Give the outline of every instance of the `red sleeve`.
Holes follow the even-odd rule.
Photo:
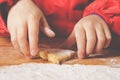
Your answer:
[[[9,6],[13,4],[14,0],[0,0],[0,4],[5,3],[7,3]]]
[[[95,14],[93,13],[100,15],[106,22],[110,27],[113,32],[114,33],[118,35],[119,37],[120,35],[120,0],[96,0],[90,4],[85,10],[83,16],[86,16],[90,14]]]
[[[7,13],[8,13],[9,8],[13,5],[14,2],[15,2],[15,0],[0,0],[0,36],[9,36],[9,33],[6,26],[6,22],[7,22]],[[16,0],[17,1],[17,0]]]

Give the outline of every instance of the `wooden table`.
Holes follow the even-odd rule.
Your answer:
[[[28,59],[24,57],[24,56],[20,54],[13,48],[9,38],[5,37],[0,37],[0,66],[16,65],[24,63],[36,62],[39,63],[50,63],[50,62],[42,60],[43,59]],[[106,65],[114,67],[120,67],[120,50],[112,49],[106,49],[102,51],[101,52],[99,52],[103,54],[93,55],[86,59],[73,59],[62,63],[65,64],[77,64],[92,65]],[[56,39],[48,40],[48,39],[46,40],[42,39],[41,41],[40,39],[40,44],[41,42],[43,46],[44,44],[50,47],[55,47],[64,40],[60,39]]]

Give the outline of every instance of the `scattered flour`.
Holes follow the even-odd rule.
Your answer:
[[[73,65],[65,65],[49,64],[44,64],[32,63],[28,63],[30,64],[14,65],[15,66],[0,67],[0,80],[120,80],[120,68],[113,68],[106,66],[99,65],[95,66],[91,65],[77,65],[79,64]]]

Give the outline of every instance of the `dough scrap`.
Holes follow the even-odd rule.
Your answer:
[[[75,51],[63,49],[55,49],[47,48],[49,49],[41,48],[39,52],[39,55],[42,59],[47,60],[53,63],[57,63],[58,64],[62,62],[70,59],[74,57],[75,57]]]

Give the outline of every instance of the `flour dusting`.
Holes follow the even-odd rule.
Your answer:
[[[120,68],[114,68],[106,66],[98,65],[81,65],[77,64],[73,65],[65,65],[49,64],[44,64],[32,63],[28,63],[30,64],[14,65],[15,66],[0,67],[0,80],[104,80],[102,79],[107,80],[119,80],[120,78]]]

